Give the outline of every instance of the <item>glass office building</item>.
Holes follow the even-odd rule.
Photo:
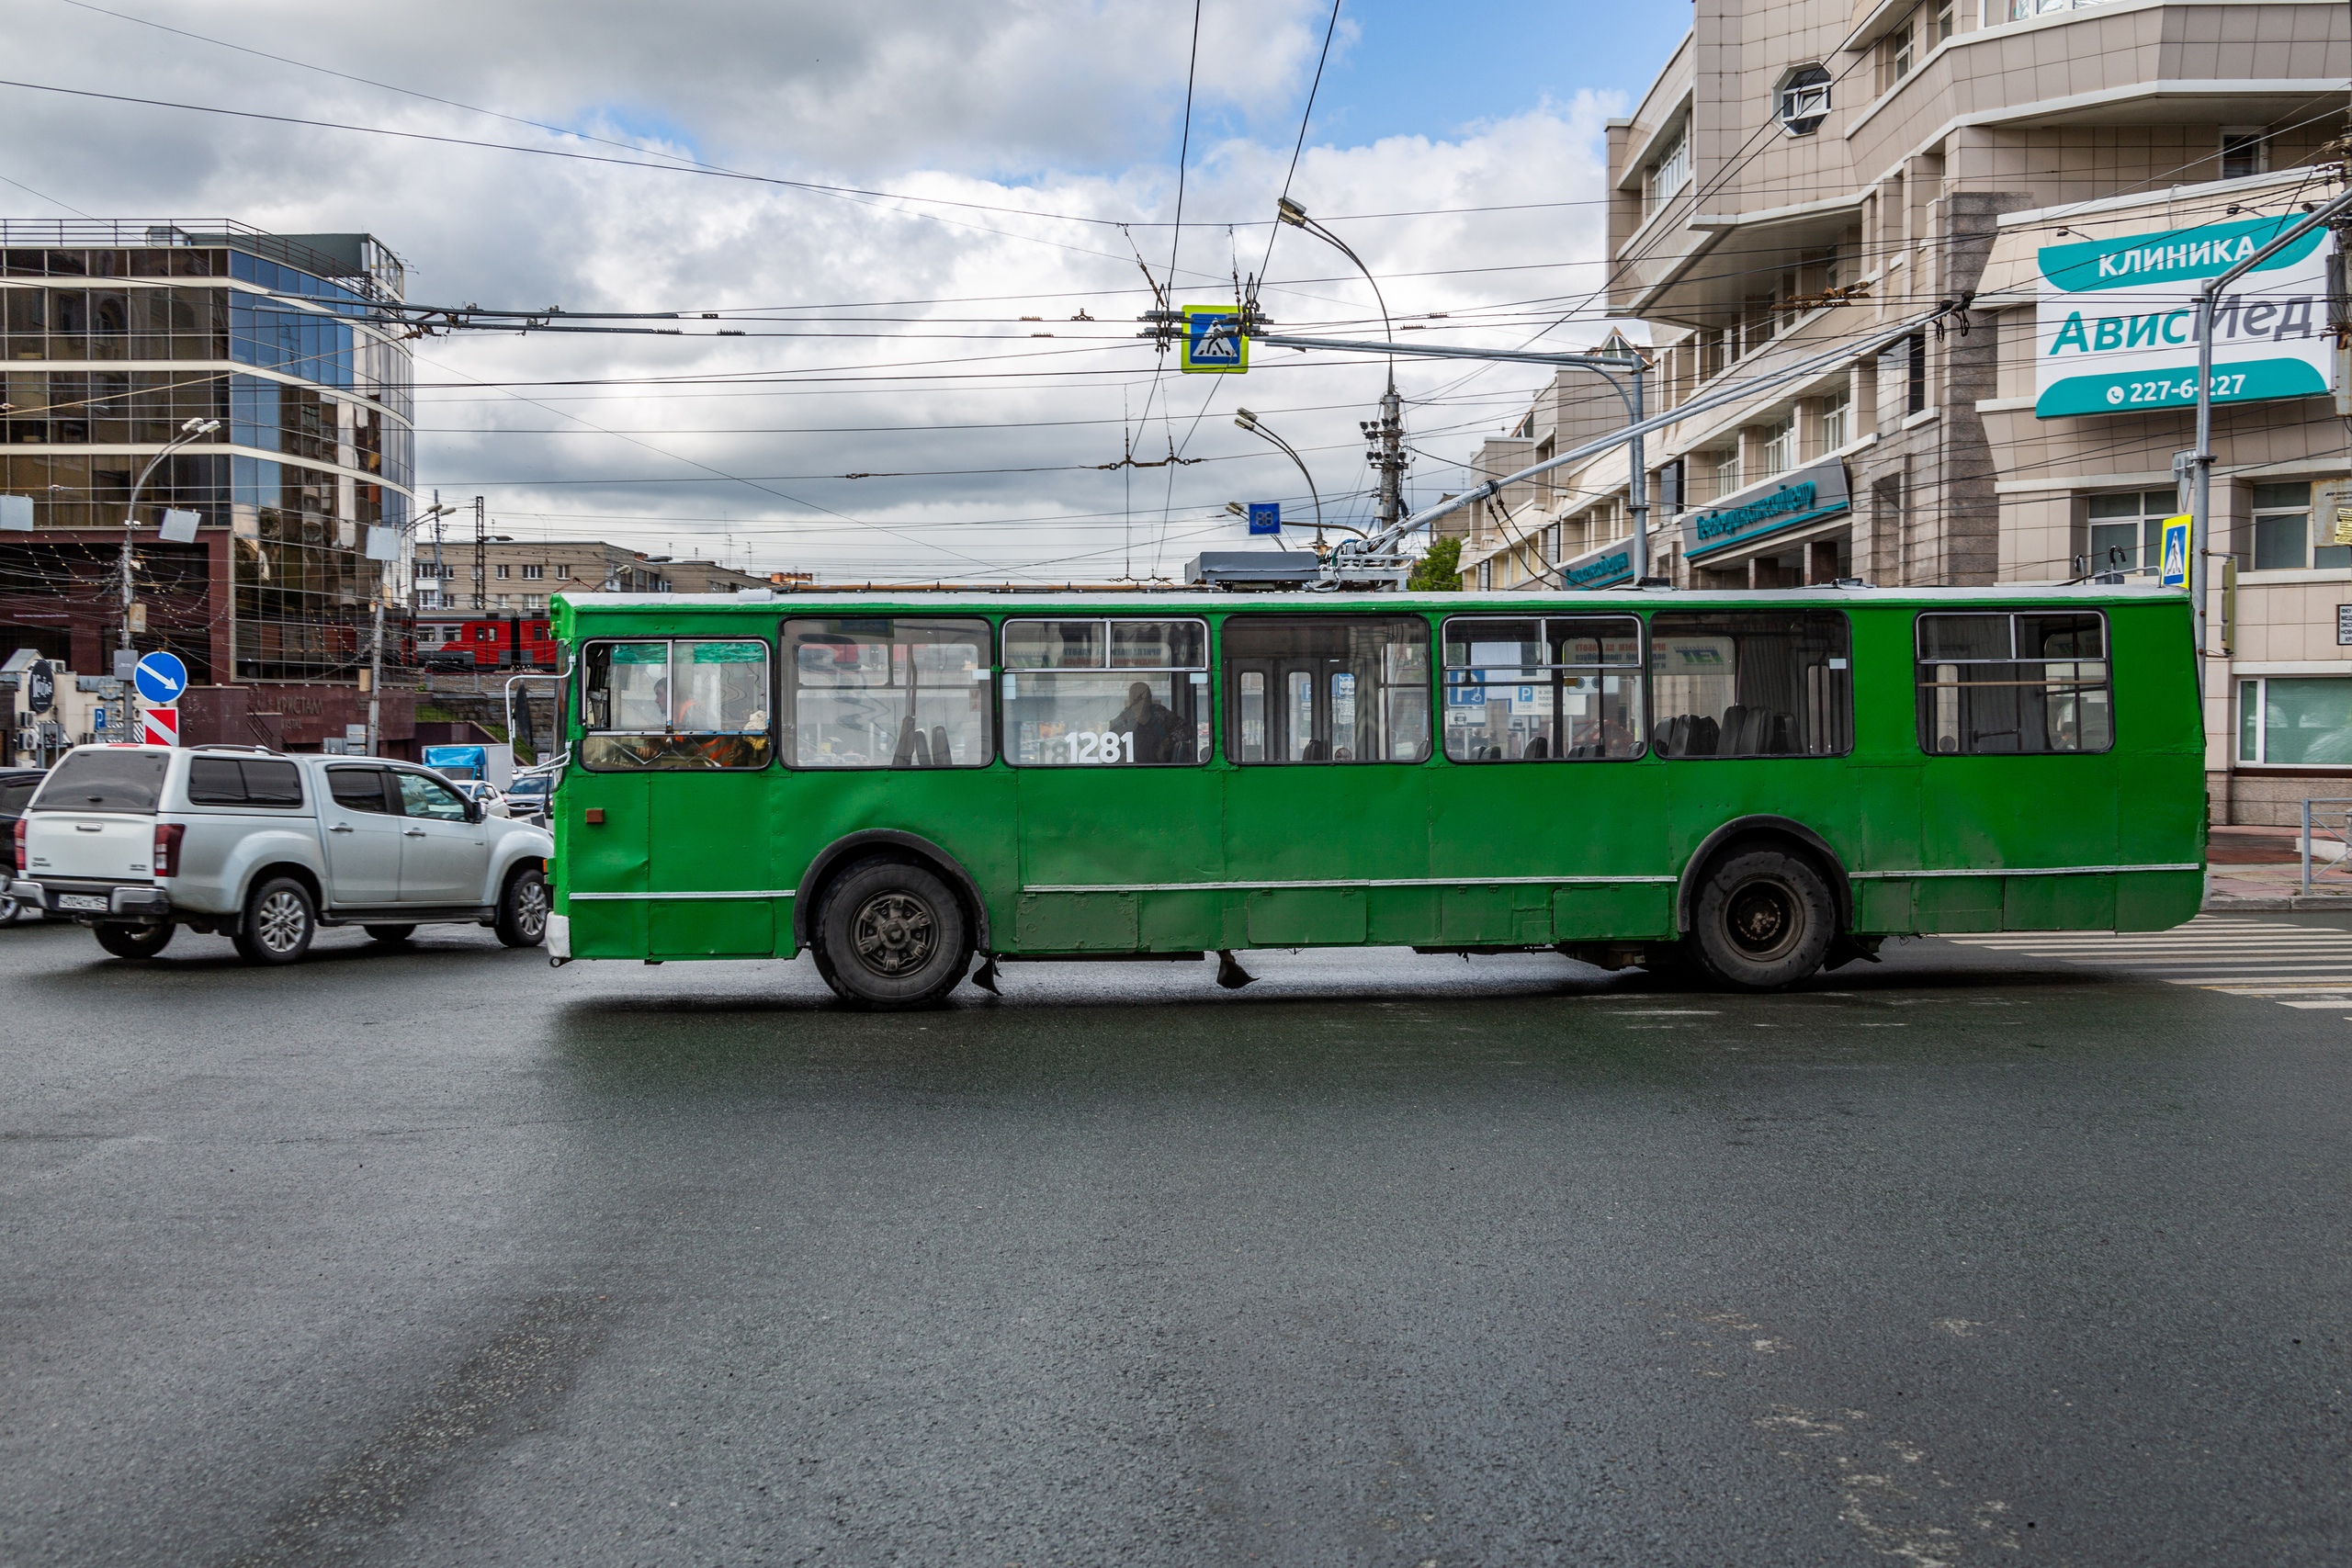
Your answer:
[[[34,532],[0,532],[0,654],[28,645],[96,673],[121,629],[115,556],[137,475],[189,418],[220,420],[220,429],[164,461],[140,495],[138,592],[149,626],[138,645],[178,651],[201,682],[351,682],[367,657],[370,606],[386,574],[366,553],[369,527],[390,527],[404,547],[414,479],[412,355],[374,308],[402,297],[401,265],[369,234],[271,235],[233,222],[6,221],[0,235],[0,494],[31,498]],[[196,543],[162,544],[153,526],[166,506],[198,513]]]

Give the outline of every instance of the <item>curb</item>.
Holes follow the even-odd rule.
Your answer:
[[[2239,897],[2219,896],[2209,897],[2202,905],[2204,912],[2277,912],[2330,910],[2352,913],[2352,895],[2332,894],[2326,895],[2268,897]]]

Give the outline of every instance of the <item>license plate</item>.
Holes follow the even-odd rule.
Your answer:
[[[84,911],[104,913],[108,911],[108,900],[105,896],[74,895],[57,895],[56,905],[62,910]]]

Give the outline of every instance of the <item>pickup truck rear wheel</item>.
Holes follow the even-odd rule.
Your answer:
[[[99,922],[93,927],[94,934],[100,946],[107,953],[119,958],[141,960],[152,958],[160,953],[172,939],[176,928],[167,923],[148,927],[115,922]]]
[[[528,948],[541,945],[545,938],[550,902],[543,873],[535,865],[525,865],[509,876],[501,896],[495,926],[499,940],[509,948]]]
[[[305,955],[317,931],[315,907],[307,887],[288,876],[264,881],[249,897],[234,942],[240,954],[249,963],[276,965],[294,963]]]

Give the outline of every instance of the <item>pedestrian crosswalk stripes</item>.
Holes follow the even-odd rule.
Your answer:
[[[2307,1010],[2337,1010],[2352,1021],[2352,931],[2237,917],[2200,916],[2183,927],[2163,933],[2047,932],[1952,937],[1946,940],[1982,950],[2057,960],[2103,971],[2129,971],[2160,980]]]

